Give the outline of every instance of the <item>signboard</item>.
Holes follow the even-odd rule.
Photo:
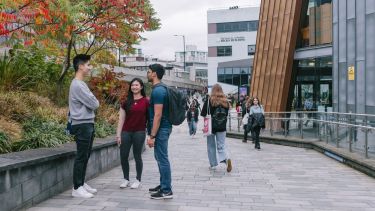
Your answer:
[[[238,37],[222,37],[218,39],[218,42],[238,42],[245,41],[245,37],[241,36],[236,36]]]
[[[247,95],[248,90],[247,87],[241,87],[240,86],[239,91],[240,100],[243,100]]]
[[[348,80],[355,80],[355,71],[354,66],[349,66],[348,69]]]

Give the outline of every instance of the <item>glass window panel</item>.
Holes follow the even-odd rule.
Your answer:
[[[218,74],[224,74],[224,68],[218,68]]]
[[[233,84],[233,75],[225,75],[225,83],[229,84]]]
[[[240,83],[241,87],[243,85],[247,85],[249,82],[249,75],[246,74],[245,76],[245,74],[241,74],[241,85]]]
[[[249,72],[246,71],[248,71],[247,68],[241,68],[241,74],[245,74]]]
[[[233,74],[240,74],[240,68],[233,68]]]
[[[224,83],[225,81],[225,75],[218,75],[218,82],[220,82]]]
[[[232,72],[232,68],[225,68],[225,74],[230,74],[231,76]]]
[[[234,74],[233,77],[233,85],[240,86],[241,82],[241,75],[239,74]]]

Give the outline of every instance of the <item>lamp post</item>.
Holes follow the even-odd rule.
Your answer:
[[[185,35],[173,35],[176,36],[181,36],[183,39],[183,45],[184,49],[183,53],[184,61],[183,59],[184,67],[184,72],[186,72],[186,59],[185,61],[186,54],[186,50],[185,46],[186,48],[185,43]]]

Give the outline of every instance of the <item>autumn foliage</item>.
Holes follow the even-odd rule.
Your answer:
[[[63,65],[59,80],[60,84],[69,69],[74,54],[82,53],[92,55],[102,50],[112,50],[120,48],[122,52],[129,52],[133,50],[132,45],[137,43],[143,39],[140,34],[145,31],[155,30],[159,28],[159,19],[155,17],[156,14],[148,0],[1,0],[0,21],[0,36],[7,37],[7,44],[23,43],[25,46],[35,44],[44,48],[49,51],[51,56],[56,56]]]

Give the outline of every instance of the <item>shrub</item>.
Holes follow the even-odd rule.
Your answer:
[[[60,145],[68,142],[72,140],[72,136],[65,135],[65,125],[54,121],[45,121],[39,118],[34,117],[24,122],[23,127],[23,136],[20,141],[14,142],[13,147],[12,147],[14,151],[20,151],[30,149],[40,148],[47,147],[56,147]]]
[[[108,136],[111,135],[115,134],[116,130],[114,126],[105,121],[101,120],[97,122],[96,121],[95,128],[95,137],[99,138],[103,138]]]
[[[9,137],[4,133],[0,131],[0,154],[4,153],[8,153],[11,152],[12,147],[11,146],[11,142]]]

